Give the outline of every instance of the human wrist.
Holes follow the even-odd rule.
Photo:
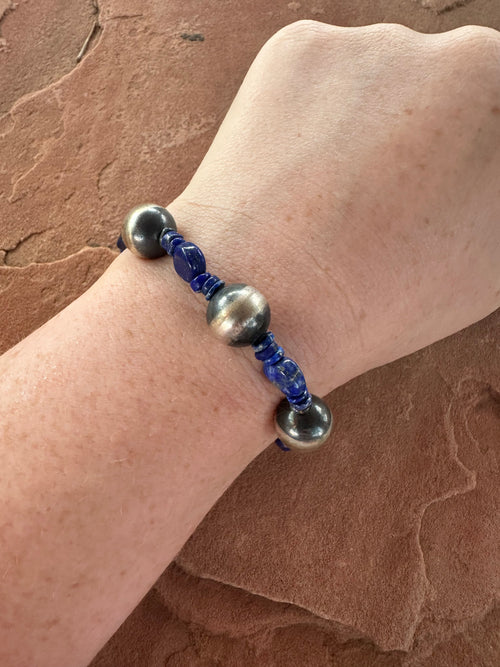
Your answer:
[[[114,290],[117,296],[116,307],[139,353],[130,363],[153,365],[155,376],[155,394],[167,397],[162,408],[161,399],[155,417],[156,425],[170,426],[168,406],[173,391],[177,402],[196,405],[201,428],[205,419],[214,439],[220,433],[220,441],[226,455],[231,452],[231,443],[223,444],[224,432],[240,433],[239,443],[248,450],[249,461],[276,437],[273,419],[274,408],[283,395],[266,380],[256,359],[246,350],[226,346],[214,337],[207,326],[205,314],[207,303],[202,294],[194,294],[173,270],[171,257],[166,257],[153,261],[143,260],[126,251],[116,258],[103,277],[105,290]]]
[[[307,450],[315,449],[325,442],[331,432],[331,415],[328,406],[308,389],[303,373],[296,361],[289,357],[270,331],[270,308],[265,296],[254,285],[233,281],[226,285],[216,274],[209,272],[203,252],[198,246],[179,232],[172,210],[177,207],[170,205],[170,211],[155,204],[135,206],[126,216],[118,244],[123,249],[128,249],[141,260],[166,259],[165,254],[172,256],[175,271],[183,280],[188,282],[194,292],[202,292],[209,302],[206,312],[206,319],[213,334],[231,346],[252,346],[256,359],[262,362],[264,374],[286,397],[279,402],[274,415],[275,425],[279,439],[275,441],[280,447]]]
[[[207,199],[203,202],[195,201],[187,191],[167,206],[177,223],[178,229],[186,238],[201,246],[207,261],[207,270],[224,279],[226,283],[241,282],[252,285],[266,297],[271,309],[271,328],[286,354],[294,358],[302,369],[312,393],[323,396],[368,368],[371,360],[363,355],[358,344],[360,324],[354,314],[350,296],[338,277],[329,291],[322,289],[320,281],[316,281],[318,269],[312,258],[307,267],[308,256],[287,233],[286,212],[272,213],[268,218],[258,212],[260,207],[249,198],[239,209],[233,206],[225,207]],[[244,349],[239,353],[247,357],[254,370],[264,378],[261,365]],[[307,246],[307,238],[313,231],[305,229],[303,243]],[[207,307],[203,299],[202,318]],[[338,261],[338,257],[332,256],[332,263]]]

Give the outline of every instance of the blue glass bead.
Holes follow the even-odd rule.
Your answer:
[[[121,235],[120,235],[117,240],[116,244],[120,251],[121,252],[123,252],[126,248],[127,247],[124,242]]]
[[[174,260],[174,267],[179,276],[185,281],[190,282],[198,275],[205,272],[206,268],[205,258],[200,248],[190,241],[185,241],[178,244],[175,248],[173,256]]]
[[[184,237],[179,233],[175,230],[171,229],[167,229],[162,235],[160,239],[160,244],[163,249],[170,255],[172,255],[175,249],[176,245],[184,241]]]
[[[217,290],[225,285],[225,282],[214,275],[211,275],[204,283],[202,287],[202,292],[205,296],[206,300],[210,300]]]
[[[297,363],[288,357],[284,357],[275,364],[264,363],[264,373],[268,379],[284,393],[287,398],[300,396],[307,389],[304,376]]]
[[[211,277],[211,274],[207,272],[204,272],[195,277],[190,283],[190,286],[194,292],[199,292],[202,290],[203,286],[207,279]]]

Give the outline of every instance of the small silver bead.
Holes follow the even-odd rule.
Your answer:
[[[123,241],[127,248],[140,257],[150,259],[154,259],[167,254],[160,244],[160,238],[161,234],[164,229],[177,229],[175,221],[171,214],[164,208],[154,204],[142,204],[132,209],[127,215],[124,221],[121,234]]]
[[[206,315],[207,322],[216,336],[231,346],[241,346],[250,345],[261,335],[266,332],[270,321],[270,308],[264,296],[254,288],[244,284],[237,283],[218,289],[209,302]]]
[[[312,402],[310,408],[306,411],[301,413],[295,412],[286,398],[281,401],[277,408],[275,416],[275,424],[280,440],[291,449],[302,451],[311,451],[320,447],[328,438],[332,429],[332,417],[330,409],[319,397],[312,395]]]

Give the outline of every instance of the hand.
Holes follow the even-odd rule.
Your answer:
[[[186,190],[169,207],[186,237],[199,244],[206,254],[208,269],[229,282],[248,282],[264,292],[272,311],[271,328],[287,353],[299,362],[314,393],[325,393],[356,374],[410,353],[467,326],[489,314],[500,305],[500,50],[500,32],[471,25],[440,34],[422,34],[400,25],[382,24],[351,28],[338,27],[311,21],[299,21],[277,32],[259,52],[209,150]]]

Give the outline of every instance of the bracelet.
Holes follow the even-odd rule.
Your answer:
[[[319,398],[308,391],[303,373],[296,362],[284,355],[284,349],[276,343],[273,333],[268,328],[270,321],[270,308],[264,296],[253,287],[240,283],[226,284],[219,277],[206,272],[205,258],[200,248],[178,233],[174,218],[165,208],[152,204],[136,206],[126,216],[117,245],[121,252],[127,248],[141,258],[154,259],[168,254],[172,256],[175,270],[182,279],[189,283],[194,292],[202,292],[208,302],[206,317],[208,325],[216,336],[230,346],[252,346],[256,358],[263,362],[264,375],[284,393],[285,397],[277,407],[274,418],[278,437],[274,442],[284,451],[294,450],[307,451],[315,450],[325,442],[331,433],[332,419],[329,407]]]

